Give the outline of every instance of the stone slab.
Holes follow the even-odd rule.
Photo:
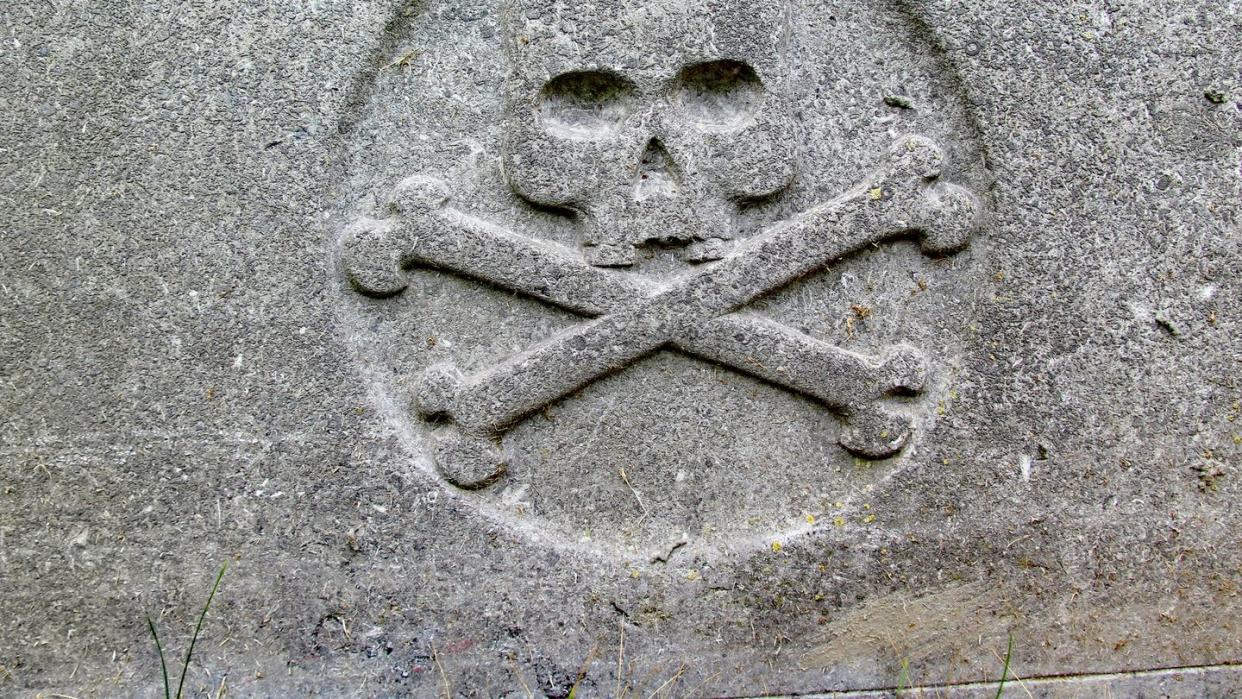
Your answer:
[[[182,650],[219,564],[230,562],[186,684],[194,695],[543,696],[870,696],[918,685],[923,696],[992,696],[1012,638],[1010,696],[1229,696],[1242,690],[1240,519],[1242,218],[1242,15],[1235,3],[832,1],[794,3],[438,0],[421,2],[151,3],[84,7],[58,2],[0,7],[0,222],[0,695],[148,696],[162,685],[145,619],[153,617],[169,650]]]

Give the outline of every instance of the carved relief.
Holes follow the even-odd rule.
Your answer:
[[[442,432],[435,460],[448,481],[473,489],[493,482],[503,474],[504,460],[493,442],[507,427],[567,394],[667,344],[804,394],[839,412],[850,427],[841,437],[842,446],[863,457],[880,458],[892,455],[908,440],[910,419],[884,411],[883,396],[898,391],[918,392],[922,386],[923,359],[915,349],[895,348],[883,358],[869,358],[834,347],[740,309],[758,297],[860,249],[904,234],[919,233],[924,251],[943,255],[965,246],[978,218],[979,205],[965,189],[939,180],[942,152],[929,140],[912,135],[893,144],[885,167],[843,195],[751,237],[722,259],[685,273],[667,284],[646,283],[595,270],[572,253],[491,224],[449,207],[448,191],[441,183],[416,176],[401,183],[390,198],[388,220],[358,220],[344,239],[345,268],[353,285],[361,292],[382,298],[403,290],[402,269],[415,264],[447,269],[596,318],[467,377],[450,365],[429,368],[418,390],[419,412],[426,418],[447,418],[454,426]]]
[[[634,247],[650,240],[685,243],[684,258],[692,263],[721,258],[733,236],[731,217],[739,204],[781,192],[793,179],[797,169],[795,128],[787,97],[788,70],[785,56],[788,28],[788,6],[783,3],[714,2],[710,12],[690,5],[605,2],[577,11],[568,34],[558,25],[528,21],[531,11],[547,4],[536,1],[515,0],[508,5],[506,45],[511,71],[506,98],[505,174],[515,191],[530,202],[572,210],[580,217],[587,261],[596,266],[628,266],[634,262]],[[644,25],[638,41],[626,41],[610,32],[608,18],[629,14]],[[656,59],[664,55],[673,56],[680,66]]]
[[[511,433],[538,414],[529,431],[539,433],[552,405],[633,371],[642,359],[667,351],[734,372],[810,401],[835,417],[841,428],[826,436],[854,459],[893,460],[912,442],[917,414],[909,408],[944,359],[899,336],[862,350],[824,339],[782,307],[781,294],[863,255],[916,242],[927,260],[953,258],[972,241],[983,217],[978,190],[945,174],[952,152],[938,135],[898,131],[872,153],[849,156],[870,166],[832,188],[802,182],[806,153],[823,162],[823,142],[801,146],[805,103],[798,107],[790,58],[791,10],[787,4],[719,0],[703,6],[607,0],[576,8],[535,0],[504,2],[501,46],[507,71],[499,86],[496,164],[516,210],[530,212],[520,224],[461,189],[460,177],[423,168],[374,196],[380,205],[367,215],[353,214],[340,239],[341,267],[352,291],[381,307],[407,297],[413,276],[429,272],[473,280],[500,294],[530,298],[580,318],[518,348],[463,362],[453,352],[432,362],[413,361],[404,418],[420,424],[435,471],[461,493],[508,492],[484,503],[515,502],[531,483],[506,491],[515,454]],[[647,507],[623,467],[606,464],[595,478],[610,484],[619,475],[647,518]],[[658,401],[660,386],[642,383],[642,401]],[[540,462],[578,458],[544,448]],[[678,453],[659,452],[681,479]],[[715,413],[722,429],[746,416]],[[640,446],[648,436],[636,432],[623,438]],[[543,228],[573,231],[577,243]]]

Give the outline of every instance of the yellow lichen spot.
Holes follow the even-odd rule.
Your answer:
[[[701,577],[699,571],[691,571],[686,574],[686,579],[692,581],[698,580]]]
[[[958,391],[950,389],[949,394],[948,394],[950,399],[953,400],[957,400],[959,397]]]
[[[633,579],[639,579],[641,576],[639,571],[637,570],[631,570],[630,573],[630,577]]]
[[[870,510],[871,508],[872,507],[870,503],[864,503],[862,507],[863,510]]]
[[[840,501],[838,501],[834,503],[834,507],[838,509],[840,509],[844,507],[844,503]]]
[[[845,517],[840,516],[836,516],[833,520],[833,524],[837,527],[844,527],[846,523]]]
[[[779,541],[772,541],[771,548],[774,553],[778,553],[782,551],[783,547]]]
[[[869,514],[862,518],[862,523],[869,524],[875,522],[877,518],[875,514]]]
[[[937,406],[936,413],[941,416],[945,415],[947,413],[947,409],[944,402],[940,401]]]
[[[883,189],[879,187],[876,187],[869,190],[868,195],[873,200],[878,200],[882,198],[883,194]]]
[[[814,515],[810,514],[806,514],[805,517],[807,524],[812,525],[816,524],[816,519]]]
[[[815,601],[822,601],[825,599],[825,595],[822,593],[817,593],[814,598]]]
[[[1234,445],[1242,445],[1242,434],[1236,434],[1232,437]]]

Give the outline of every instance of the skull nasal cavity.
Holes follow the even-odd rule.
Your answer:
[[[639,160],[634,182],[634,200],[639,201],[660,196],[672,196],[677,193],[680,183],[680,175],[675,164],[659,139],[653,137],[648,142]]]

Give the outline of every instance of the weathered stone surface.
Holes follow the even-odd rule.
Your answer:
[[[1240,317],[1242,21],[1232,3],[846,2],[439,0],[424,2],[213,3],[5,7],[1,87],[0,410],[0,694],[149,695],[161,682],[146,615],[180,651],[220,561],[232,563],[198,645],[189,683],[194,693],[372,695],[720,696],[927,686],[930,695],[994,696],[1010,637],[1015,696],[1227,696],[1242,691],[1242,508],[1242,346]]]

